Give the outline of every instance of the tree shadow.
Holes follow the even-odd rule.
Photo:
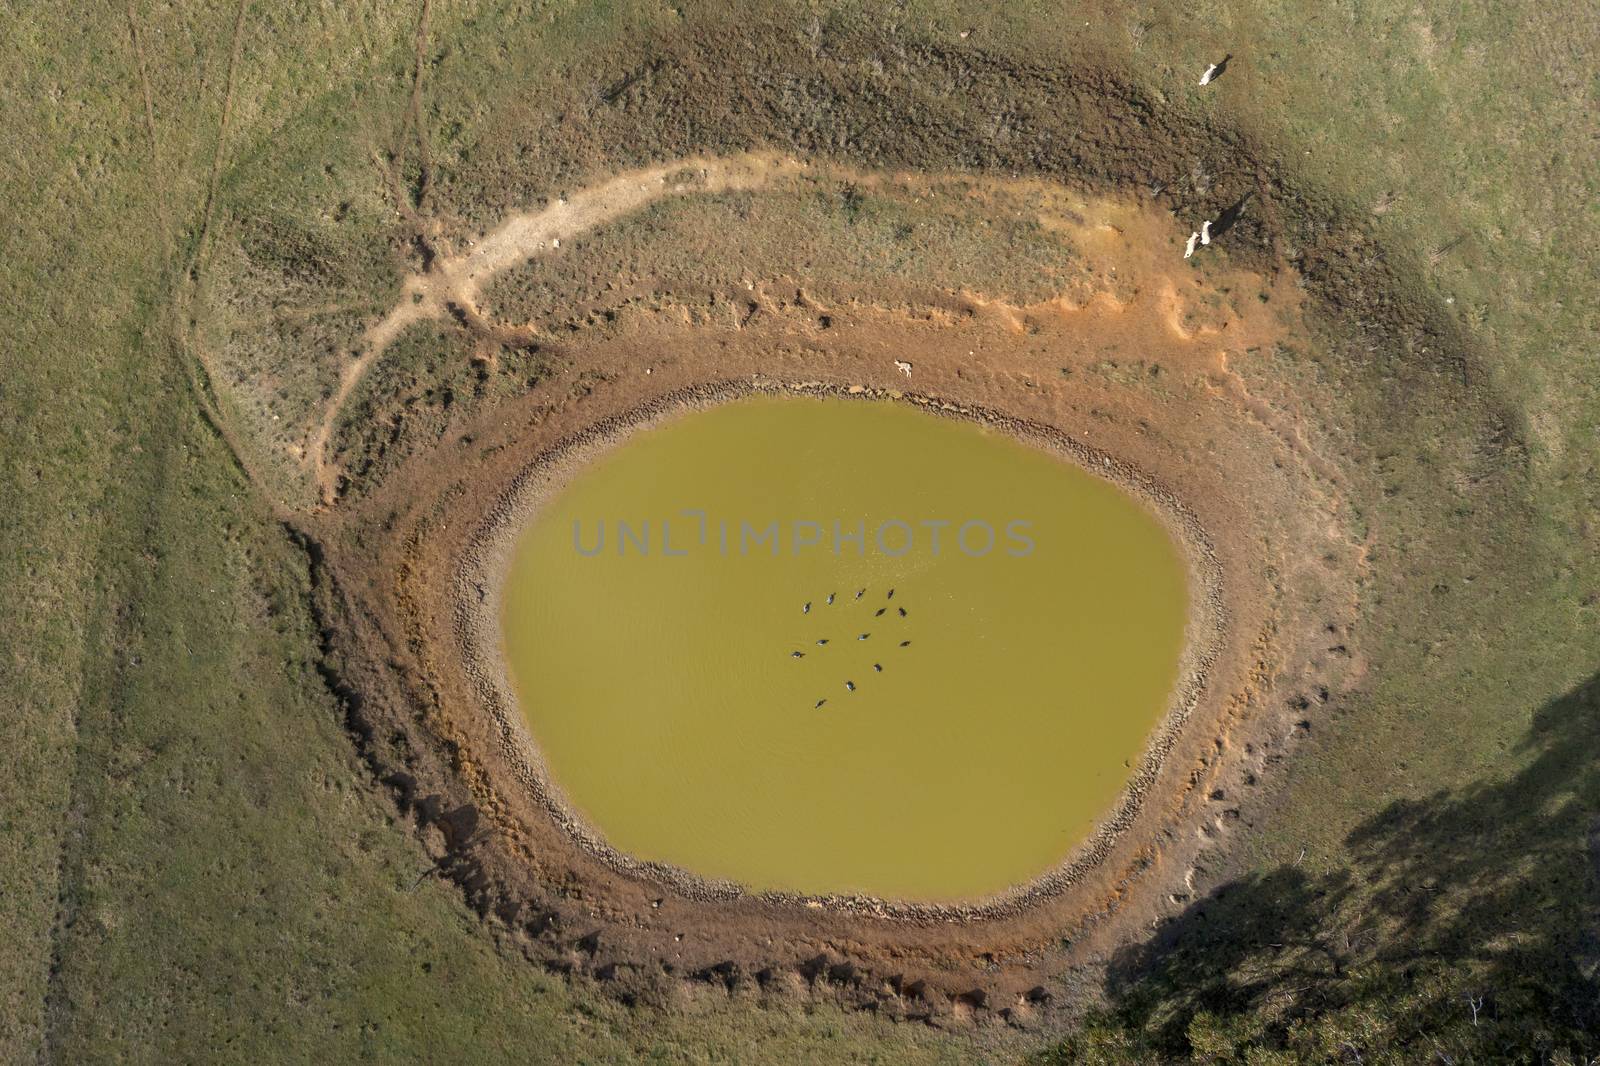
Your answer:
[[[1107,986],[1114,1008],[1089,1026],[1117,1034],[1117,1046],[1168,1059],[1199,1057],[1221,1060],[1274,1048],[1302,1058],[1360,1061],[1381,1057],[1437,1061],[1581,1061],[1600,1049],[1600,738],[1600,674],[1542,708],[1515,751],[1523,770],[1418,800],[1397,800],[1348,834],[1349,867],[1320,875],[1293,864],[1235,879],[1170,920],[1148,941],[1119,951],[1108,970]],[[1105,1059],[1090,1033],[1057,1050],[1067,1060]]]

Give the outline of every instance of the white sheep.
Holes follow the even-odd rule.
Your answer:
[[[1203,222],[1200,234],[1200,245],[1208,245],[1211,241],[1210,227],[1213,223],[1209,220]]]
[[[1196,232],[1191,233],[1187,241],[1183,259],[1189,259],[1194,253],[1197,242],[1200,238],[1200,234],[1197,230]]]
[[[895,360],[894,363],[896,369],[909,379],[912,375],[913,365],[909,362],[899,360]]]
[[[1212,62],[1208,67],[1199,81],[1199,86],[1203,87],[1209,84],[1215,76],[1218,70],[1218,64]]]

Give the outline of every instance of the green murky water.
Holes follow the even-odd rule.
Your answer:
[[[517,545],[504,606],[503,639],[522,712],[558,787],[618,850],[755,887],[935,901],[978,897],[1033,878],[1059,862],[1111,806],[1166,704],[1175,680],[1188,599],[1182,562],[1166,530],[1123,490],[1004,434],[887,402],[753,398],[686,415],[637,436],[583,470],[536,518]]]

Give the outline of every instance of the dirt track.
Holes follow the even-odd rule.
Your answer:
[[[407,327],[424,320],[440,318],[454,310],[467,315],[479,315],[480,290],[497,274],[529,258],[558,250],[562,237],[572,238],[667,197],[756,188],[801,169],[802,164],[767,153],[753,153],[729,158],[692,158],[626,173],[557,200],[539,211],[513,215],[468,250],[435,258],[425,272],[406,278],[398,303],[363,335],[357,348],[359,355],[344,368],[335,394],[328,403],[308,452],[325,504],[335,497],[337,472],[331,468],[327,454],[329,438],[347,399],[373,364]]]

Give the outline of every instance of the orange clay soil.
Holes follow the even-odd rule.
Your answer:
[[[1353,539],[1339,472],[1294,413],[1255,397],[1231,367],[1272,343],[1304,340],[1298,279],[1286,265],[1194,272],[1172,250],[1182,242],[1170,217],[1144,206],[1098,201],[1095,211],[1062,213],[1089,259],[1082,286],[1028,307],[993,298],[866,283],[849,300],[820,308],[798,279],[767,279],[745,294],[756,309],[741,322],[711,327],[669,310],[562,343],[560,367],[522,395],[479,412],[356,498],[339,498],[303,523],[316,565],[329,681],[343,696],[363,753],[493,930],[541,964],[610,982],[626,1000],[665,977],[697,978],[740,995],[826,996],[908,1019],[1029,1023],[1066,1002],[1070,977],[1196,894],[1239,824],[1239,803],[1293,744],[1307,715],[1362,675],[1354,628],[1365,571],[1363,544]],[[911,907],[878,900],[765,897],[660,876],[577,838],[545,801],[471,638],[493,593],[472,568],[476,550],[517,512],[518,493],[543,461],[616,434],[683,403],[710,403],[746,390],[799,387],[900,396],[1048,436],[1089,461],[1102,457],[1191,525],[1189,547],[1209,592],[1192,652],[1206,661],[1192,708],[1147,758],[1116,819],[1068,862],[1071,876],[972,909]],[[532,326],[488,321],[474,306],[460,327],[490,337]],[[914,363],[908,382],[894,360]]]

